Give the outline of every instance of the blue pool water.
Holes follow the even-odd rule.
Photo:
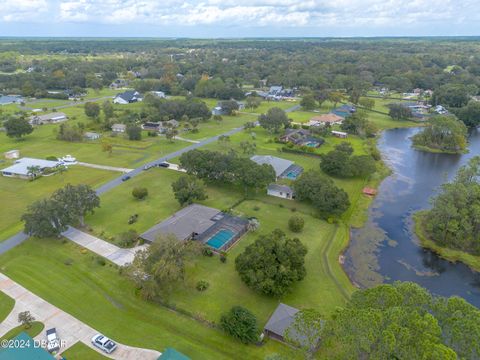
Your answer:
[[[221,248],[235,235],[232,231],[224,229],[222,229],[210,238],[207,242],[207,244],[217,250]]]
[[[298,175],[294,172],[289,172],[286,176],[286,178],[294,180],[296,179]]]
[[[305,145],[308,147],[317,147],[318,145],[318,143],[314,142],[309,142]]]

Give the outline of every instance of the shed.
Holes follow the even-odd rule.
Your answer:
[[[12,150],[5,152],[4,155],[6,159],[18,159],[20,155],[20,151],[18,150]]]
[[[85,139],[90,140],[96,140],[100,138],[101,136],[101,134],[94,132],[86,132],[84,135]]]
[[[336,131],[331,131],[332,135],[336,136],[334,137],[343,138],[347,138],[348,134],[346,132]]]
[[[294,193],[293,189],[286,185],[270,184],[267,189],[267,194],[269,195],[291,200],[294,198]]]
[[[365,188],[364,187],[362,191],[363,193],[364,194],[370,196],[375,196],[377,194],[377,190],[372,188],[366,187]]]
[[[271,316],[268,321],[264,328],[264,333],[271,338],[281,341],[285,341],[286,330],[291,326],[295,319],[295,315],[299,312],[299,310],[288,305],[280,303]]]

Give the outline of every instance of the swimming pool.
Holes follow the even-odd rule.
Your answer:
[[[213,248],[217,250],[222,248],[226,243],[232,239],[235,234],[231,231],[229,230],[223,229],[219,231],[209,239],[206,243]]]
[[[309,142],[305,144],[307,145],[305,146],[310,147],[314,147],[314,148],[319,146],[320,145],[316,142]]]
[[[285,177],[289,179],[295,180],[297,177],[299,175],[295,172],[290,172],[286,174]]]

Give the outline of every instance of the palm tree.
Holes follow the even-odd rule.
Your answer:
[[[31,177],[32,179],[32,180],[38,176],[41,172],[41,170],[40,166],[36,165],[32,165],[32,166],[27,167],[27,175]]]

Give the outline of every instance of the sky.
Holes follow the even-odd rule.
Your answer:
[[[354,37],[379,36],[480,36],[480,0],[265,0],[13,0],[0,1],[0,36],[151,37],[233,38],[252,37]]]

